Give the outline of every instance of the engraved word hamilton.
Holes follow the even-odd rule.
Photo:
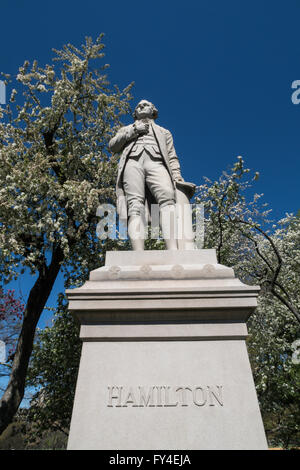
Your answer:
[[[205,406],[223,406],[223,388],[221,385],[211,386],[195,386],[191,387],[187,386],[153,386],[147,387],[139,386],[135,387],[113,386],[108,386],[108,396],[107,407],[114,407],[118,408],[125,407],[180,407],[196,406],[200,407]]]

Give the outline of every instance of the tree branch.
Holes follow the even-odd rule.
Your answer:
[[[278,278],[282,267],[283,261],[279,251],[271,237],[263,230],[257,225],[241,219],[234,219],[228,216],[230,221],[235,224],[243,224],[249,226],[253,229],[257,230],[270,244],[277,259],[277,266],[274,268],[264,255],[260,251],[256,240],[248,234],[247,234],[239,227],[240,232],[254,243],[256,251],[258,255],[268,267],[272,275],[271,280],[267,280],[267,283],[270,284],[270,292],[293,313],[299,323],[300,323],[300,313],[296,306],[291,302],[289,294],[287,292],[280,282],[278,282]],[[277,286],[285,294],[287,298],[283,297],[276,289]]]

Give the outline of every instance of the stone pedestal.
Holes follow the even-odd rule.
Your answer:
[[[246,320],[255,308],[259,288],[245,285],[235,278],[233,270],[217,263],[215,250],[107,252],[105,266],[90,273],[90,279],[81,288],[68,290],[69,308],[81,324],[82,353],[76,391],[68,445],[68,449],[130,449],[141,450],[240,449],[266,449],[267,445],[245,343],[247,335]]]

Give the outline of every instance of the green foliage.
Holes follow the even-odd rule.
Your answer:
[[[0,436],[0,450],[65,450],[67,445],[67,438],[66,434],[60,431],[42,430],[38,433],[33,433],[34,424],[29,421],[28,411],[24,409],[18,412],[14,420]]]
[[[29,420],[34,424],[31,429],[31,435],[38,435],[43,431],[47,430],[60,431],[67,433],[69,428],[81,350],[81,343],[79,339],[79,326],[67,310],[66,304],[62,296],[60,298],[60,305],[54,317],[52,326],[38,331],[29,369],[28,374],[28,384],[36,388],[37,392],[31,402],[29,413]]]
[[[0,436],[0,450],[21,450],[26,448],[26,435],[28,427],[24,419],[19,416],[17,416],[14,420]]]

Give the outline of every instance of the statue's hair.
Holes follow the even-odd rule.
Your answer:
[[[152,108],[152,117],[154,120],[157,119],[158,115],[158,111],[156,107],[155,107],[153,103],[152,103],[147,100],[140,100],[135,109],[133,114],[133,118],[136,120],[137,119],[136,112],[138,105],[141,101],[147,101],[151,104]]]

